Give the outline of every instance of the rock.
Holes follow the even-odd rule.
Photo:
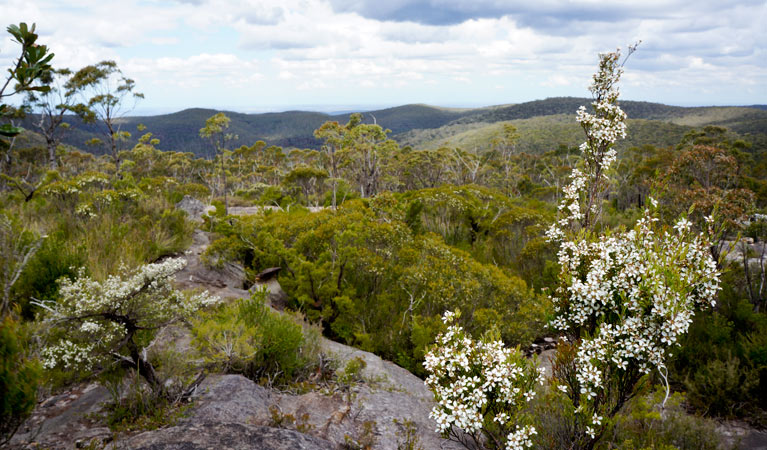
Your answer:
[[[767,450],[767,431],[756,429],[744,422],[735,420],[731,421],[723,421],[717,427],[717,432],[722,438],[726,447],[737,448],[747,450]]]
[[[65,393],[51,398],[43,402],[35,409],[30,417],[17,432],[11,441],[11,446],[26,447],[33,442],[39,446],[56,449],[63,448],[71,448],[76,439],[86,439],[92,431],[91,439],[99,437],[107,437],[103,429],[93,428],[92,421],[88,418],[92,414],[100,414],[103,404],[111,400],[107,389],[95,383],[90,384],[78,386]]]
[[[266,289],[267,293],[267,300],[270,305],[277,310],[283,311],[288,302],[288,295],[281,287],[276,277],[266,279],[266,281],[257,281],[248,291],[252,293],[260,289]]]
[[[212,294],[225,298],[230,297],[249,297],[248,292],[243,289],[245,281],[245,271],[242,265],[226,262],[216,267],[210,267],[202,261],[200,257],[210,242],[210,234],[200,230],[195,230],[192,245],[185,255],[187,265],[175,275],[175,280],[181,289],[205,288]]]
[[[195,222],[202,222],[202,215],[210,209],[205,204],[191,196],[185,195],[182,200],[178,202],[175,206],[178,209],[185,211],[190,219]]]
[[[96,427],[94,428],[87,429],[73,435],[76,448],[101,448],[104,444],[113,441],[113,433],[108,427]]]
[[[150,450],[208,450],[231,449],[288,450],[328,450],[337,448],[331,442],[291,430],[235,423],[223,423],[205,422],[191,426],[178,426],[142,433],[108,448],[119,449]]]
[[[188,418],[182,420],[175,428],[189,429],[194,435],[201,426],[227,424],[238,424],[250,427],[276,427],[271,408],[279,418],[291,418],[280,425],[296,429],[317,439],[318,445],[326,443],[335,449],[341,446],[349,439],[357,440],[372,439],[376,441],[375,449],[397,450],[406,421],[416,429],[418,441],[423,448],[460,449],[459,445],[442,439],[434,430],[435,425],[428,416],[432,405],[431,394],[421,380],[405,370],[374,355],[334,343],[333,350],[344,358],[359,357],[370,362],[362,374],[370,383],[353,386],[352,391],[340,392],[326,392],[314,391],[300,395],[293,395],[267,389],[240,375],[223,375],[211,376],[202,383],[195,394],[195,406]],[[162,438],[150,437],[153,445],[175,436],[174,432]],[[129,440],[130,448],[142,448],[137,441]],[[206,448],[202,447],[169,447],[156,446],[147,448]],[[217,427],[207,428],[217,432]],[[198,440],[189,445],[199,445]],[[243,441],[232,445],[247,444]]]
[[[436,423],[428,416],[434,404],[433,395],[423,381],[408,371],[371,353],[363,351],[323,338],[322,346],[324,351],[333,355],[339,360],[342,368],[350,359],[359,357],[366,362],[366,366],[362,371],[362,376],[367,383],[354,389],[355,399],[349,410],[339,409],[338,413],[354,417],[355,429],[358,434],[364,432],[365,422],[372,423],[377,443],[373,448],[388,450],[396,450],[401,439],[405,421],[415,427],[419,445],[426,449],[463,449],[460,444],[442,439],[435,431]],[[338,443],[338,436],[330,432],[328,438]],[[332,432],[332,424],[328,427]],[[281,405],[286,402],[283,398]]]
[[[256,421],[262,421],[269,416],[270,395],[267,389],[240,375],[223,375],[219,376],[210,376],[200,384],[194,396],[197,404],[192,415],[182,422],[191,425],[206,422],[252,423]]]

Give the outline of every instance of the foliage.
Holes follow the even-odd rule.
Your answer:
[[[133,374],[125,378],[121,372],[115,378],[106,382],[112,398],[111,402],[105,405],[106,415],[105,420],[108,427],[115,432],[145,431],[175,425],[180,418],[184,417],[191,404],[183,404],[173,401],[167,396],[146,388],[141,382],[140,378]]]
[[[426,355],[424,365],[429,375],[425,382],[434,393],[437,403],[430,415],[437,423],[437,430],[446,438],[460,442],[468,448],[521,449],[532,446],[531,437],[537,433],[535,427],[525,424],[520,412],[535,395],[534,385],[544,381],[542,368],[536,369],[536,362],[527,360],[517,349],[506,349],[502,341],[487,339],[474,342],[460,326],[455,325],[456,314],[447,311],[443,318],[448,330],[437,337],[437,343]]]
[[[630,401],[609,423],[602,439],[595,447],[599,449],[621,449],[625,450],[654,449],[717,449],[726,448],[716,430],[716,423],[687,413],[684,406],[684,396],[676,392],[667,399],[665,389],[659,387],[654,390],[646,390]],[[553,449],[572,448],[573,424],[579,420],[572,404],[565,394],[556,389],[547,389],[531,403],[531,414],[535,419],[535,425],[539,432],[535,440],[536,448]]]
[[[158,329],[180,319],[188,317],[200,307],[214,303],[219,300],[206,294],[186,295],[174,289],[170,283],[171,277],[185,265],[184,259],[169,259],[162,263],[148,264],[134,270],[123,268],[118,275],[112,275],[102,282],[97,281],[80,272],[74,281],[64,278],[60,282],[60,297],[57,302],[39,303],[48,311],[47,320],[52,324],[51,342],[43,350],[44,367],[51,368],[60,365],[66,367],[108,367],[113,361],[125,368],[136,370],[156,394],[165,391],[164,381],[159,379],[152,363],[148,361],[143,350]]]
[[[230,140],[238,139],[236,135],[226,132],[231,121],[224,113],[218,113],[207,119],[204,127],[199,130],[199,137],[209,141],[214,150],[214,154],[219,161],[219,175],[221,179],[220,191],[224,198],[225,212],[228,208],[227,191],[228,191],[225,165],[226,145]]]
[[[234,304],[223,305],[212,311],[203,312],[193,320],[193,341],[205,362],[227,373],[239,373],[261,383],[284,385],[307,374],[319,361],[319,333],[310,326],[301,321],[274,311],[264,304],[266,291],[258,291],[249,299],[243,299]]]
[[[85,266],[86,261],[82,248],[69,248],[63,231],[58,230],[44,238],[40,248],[30,260],[12,290],[12,296],[21,306],[22,316],[26,319],[33,319],[33,309],[29,301],[33,299],[57,300],[59,287],[57,280],[63,277],[74,279],[77,274],[77,268]]]
[[[19,280],[25,285],[16,289],[16,301],[24,305],[29,301],[23,294],[52,294],[57,289],[55,284],[44,286],[46,280],[55,281],[53,271],[63,275],[71,275],[70,266],[77,268],[84,266],[92,276],[101,279],[114,272],[123,264],[133,267],[178,253],[191,242],[192,226],[186,219],[184,212],[174,209],[169,203],[164,192],[175,188],[164,185],[148,184],[139,188],[129,179],[115,180],[100,172],[86,172],[71,178],[57,177],[48,182],[33,201],[13,204],[9,210],[23,221],[46,233],[47,237],[42,244],[41,251],[29,263],[38,268],[48,263],[41,271],[27,271]],[[34,289],[30,290],[30,286],[43,286],[43,291]],[[54,298],[34,295],[41,300]],[[30,313],[25,305],[25,314]]]
[[[49,50],[46,45],[37,44],[38,36],[35,32],[35,24],[29,27],[23,22],[18,25],[13,24],[8,26],[7,30],[14,42],[21,45],[20,54],[13,67],[8,69],[9,75],[0,89],[0,101],[5,97],[9,97],[19,93],[37,91],[43,93],[50,89],[45,86],[34,86],[33,83],[51,69],[50,63],[54,55]],[[5,123],[0,125],[0,136],[13,137],[21,133],[21,129]],[[0,118],[11,111],[8,105],[0,102]],[[12,80],[14,84],[10,92],[5,92]]]
[[[1,319],[0,326],[0,445],[4,445],[13,435],[18,427],[28,416],[36,404],[37,398],[37,386],[41,379],[41,372],[38,362],[28,357],[24,347],[20,324],[13,318],[6,316]]]
[[[121,130],[121,118],[135,107],[136,102],[144,97],[143,93],[135,92],[135,80],[125,77],[115,62],[105,60],[93,65],[86,66],[75,72],[67,82],[65,86],[70,92],[79,92],[86,103],[75,111],[86,123],[97,120],[103,123],[106,128],[105,134],[109,141],[111,152],[116,170],[120,168],[121,159],[118,150],[118,142],[131,137],[129,132]]]
[[[321,320],[326,334],[388,358],[411,370],[418,372],[429,333],[432,339],[437,330],[423,326],[448,309],[461,308],[465,310],[464,323],[474,329],[498,326],[506,343],[530,343],[541,331],[546,303],[532,293],[521,279],[511,276],[494,265],[480,263],[467,253],[450,247],[434,234],[414,235],[404,220],[404,205],[391,196],[378,195],[367,207],[360,201],[345,202],[335,211],[281,213],[276,212],[233,222],[235,226],[223,232],[229,235],[224,246],[212,244],[218,255],[238,255],[244,264],[254,272],[281,265],[280,283],[292,300],[293,306],[305,312],[311,320]]]
[[[742,294],[731,290],[732,280],[739,274],[730,272],[725,275],[725,288],[720,296],[719,306],[717,310],[697,316],[691,325],[689,335],[684,339],[682,348],[677,351],[673,363],[672,378],[677,385],[687,390],[687,402],[694,408],[702,413],[715,416],[747,418],[756,423],[767,424],[767,414],[763,411],[767,401],[767,317],[762,313],[754,312],[751,304]]]
[[[574,168],[571,182],[564,190],[565,197],[559,207],[566,215],[554,224],[546,235],[559,243],[560,283],[552,298],[557,315],[551,324],[567,338],[568,344],[559,346],[559,355],[554,367],[554,381],[568,395],[578,417],[572,429],[574,445],[578,448],[593,448],[606,430],[607,423],[636,392],[636,388],[643,375],[656,368],[668,388],[666,359],[667,348],[678,343],[679,337],[687,331],[695,310],[713,305],[719,286],[719,271],[709,252],[710,245],[706,236],[691,231],[691,223],[684,216],[674,226],[674,233],[658,228],[654,209],[648,208],[632,230],[598,234],[595,230],[607,184],[606,173],[616,157],[613,143],[625,133],[625,115],[616,104],[618,92],[615,86],[622,71],[618,65],[620,52],[601,55],[600,68],[590,89],[594,95],[594,116],[579,109],[578,118],[586,133],[587,141],[581,146],[585,163],[583,171]]]
[[[32,91],[27,93],[24,104],[32,111],[37,113],[39,117],[35,124],[36,129],[44,136],[46,144],[48,164],[51,169],[57,169],[59,165],[57,155],[58,147],[61,141],[61,132],[70,129],[69,124],[64,121],[65,114],[79,114],[88,107],[81,103],[76,103],[80,92],[80,87],[65,88],[74,73],[68,69],[63,69],[50,69],[43,73],[39,79],[39,85],[48,89],[41,92]]]
[[[649,394],[638,397],[628,405],[626,409],[615,417],[614,424],[611,431],[605,438],[600,448],[611,448],[624,450],[645,449],[669,449],[690,450],[697,449],[714,450],[726,448],[716,430],[716,422],[689,415],[684,409],[684,394],[675,393],[664,402],[666,394],[664,389],[660,388]]]
[[[42,245],[42,238],[38,238],[31,232],[23,228],[19,220],[0,210],[0,286],[2,290],[0,300],[0,319],[5,318],[12,310],[11,291],[31,259]]]
[[[410,420],[405,420],[401,421],[394,419],[394,423],[400,427],[397,433],[398,440],[397,445],[397,450],[426,450],[419,444],[418,429],[415,423]]]
[[[339,384],[349,386],[356,382],[362,382],[362,371],[366,368],[367,364],[363,358],[360,357],[350,358],[342,369],[336,371],[336,379]]]

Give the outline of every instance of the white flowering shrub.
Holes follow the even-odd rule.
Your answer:
[[[123,268],[119,274],[110,276],[104,281],[97,281],[81,272],[77,279],[73,281],[65,278],[60,281],[60,297],[57,302],[40,303],[47,311],[46,320],[52,324],[53,342],[42,351],[44,368],[63,367],[69,369],[91,369],[102,368],[114,363],[136,370],[149,384],[153,390],[162,390],[162,383],[158,380],[153,367],[146,359],[144,347],[159,328],[189,316],[203,306],[215,303],[219,300],[206,294],[187,295],[173,288],[171,281],[174,274],[183,268],[186,263],[181,257],[157,263],[144,265],[134,270]]]
[[[707,234],[694,232],[687,218],[681,218],[671,230],[658,225],[654,199],[632,229],[600,234],[594,231],[607,182],[607,173],[616,156],[613,146],[617,139],[625,136],[625,115],[616,104],[618,97],[617,83],[622,72],[618,52],[600,55],[600,67],[590,88],[595,99],[591,115],[582,108],[578,111],[578,121],[584,129],[587,139],[581,147],[584,159],[583,167],[574,170],[560,207],[563,215],[547,233],[549,239],[559,242],[558,262],[560,266],[559,285],[552,298],[557,314],[551,325],[563,334],[566,341],[560,348],[554,367],[554,384],[570,398],[576,413],[572,448],[593,448],[606,428],[607,423],[634,394],[643,376],[656,370],[668,388],[665,360],[669,350],[688,329],[695,311],[713,305],[719,286],[719,273],[710,253]]]
[[[469,448],[522,449],[532,446],[531,436],[537,433],[535,428],[521,423],[519,413],[535,395],[535,384],[543,382],[543,370],[536,368],[535,363],[528,360],[517,350],[507,348],[499,340],[473,341],[455,321],[458,315],[447,311],[442,319],[448,327],[446,332],[439,335],[435,346],[426,354],[424,365],[429,375],[425,382],[434,393],[437,403],[430,415],[437,423],[437,431],[447,438],[460,442]]]

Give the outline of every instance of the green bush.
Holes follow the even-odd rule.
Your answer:
[[[671,395],[663,409],[662,405],[666,389],[659,388],[649,393],[641,393],[625,405],[622,409],[609,423],[604,435],[597,445],[596,449],[647,450],[686,450],[711,450],[724,448],[724,444],[715,430],[715,422],[687,413],[684,407],[685,397],[677,392]],[[574,448],[573,441],[575,434],[572,424],[578,420],[571,402],[567,401],[562,393],[551,389],[546,389],[534,400],[529,412],[534,419],[538,433],[535,439],[535,448],[557,450],[567,448]]]
[[[12,294],[22,309],[22,316],[26,319],[33,319],[33,309],[29,303],[29,299],[50,300],[58,299],[58,285],[57,280],[62,277],[75,278],[78,268],[85,264],[84,250],[82,246],[75,247],[66,242],[66,235],[61,229],[51,233],[44,239],[40,248],[27,265],[26,269],[21,275],[14,286]]]
[[[259,291],[249,299],[243,299],[234,304],[223,305],[212,311],[202,313],[193,323],[193,342],[207,364],[229,373],[240,373],[255,381],[282,384],[286,384],[306,374],[319,361],[319,332],[292,317],[275,312],[264,304],[265,291]]]
[[[679,393],[671,394],[663,409],[662,405],[666,390],[660,388],[653,393],[635,398],[617,417],[611,431],[600,444],[602,448],[627,450],[642,449],[717,450],[725,447],[716,431],[716,423],[687,413],[684,408],[684,396]]]
[[[116,432],[153,430],[162,427],[174,425],[184,414],[190,405],[173,402],[167,395],[159,395],[147,387],[136,373],[132,373],[128,376],[120,370],[101,377],[103,383],[110,392],[112,400],[105,405],[106,417],[106,424],[111,430]]]
[[[738,290],[737,274],[731,271],[723,277],[723,289],[719,296],[717,311],[703,313],[696,316],[672,363],[672,378],[676,385],[686,389],[688,403],[699,412],[715,416],[743,418],[761,425],[767,424],[767,413],[764,408],[767,403],[767,314],[754,311],[753,306]]]
[[[36,403],[37,386],[41,376],[41,370],[37,361],[28,358],[22,345],[21,328],[17,322],[9,317],[5,317],[0,324],[0,446],[4,445],[12,436],[18,427],[30,414]]]
[[[493,325],[500,330],[505,341],[513,345],[530,343],[542,333],[548,301],[534,294],[521,279],[494,265],[478,262],[470,253],[447,246],[440,236],[427,232],[416,236],[407,222],[407,204],[400,202],[392,195],[382,195],[366,202],[358,200],[347,201],[335,211],[325,210],[315,213],[294,210],[228,220],[227,224],[217,223],[215,230],[224,236],[211,245],[206,255],[211,261],[237,259],[252,273],[277,265],[283,268],[278,281],[290,298],[289,307],[302,311],[313,321],[321,321],[326,335],[393,361],[418,374],[424,373],[421,363],[429,332],[421,327],[448,309],[461,308],[467,312],[464,325],[473,332]],[[414,322],[417,317],[425,320],[419,325]]]

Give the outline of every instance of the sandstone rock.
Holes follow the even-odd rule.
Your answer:
[[[255,418],[261,420],[269,416],[270,394],[267,389],[240,375],[222,375],[218,376],[210,376],[199,385],[194,396],[197,405],[189,419],[184,419],[183,423],[192,425],[197,423],[212,422],[253,423]]]
[[[245,270],[241,265],[228,262],[223,263],[218,267],[210,267],[203,262],[200,257],[210,242],[210,234],[200,230],[195,230],[192,245],[185,255],[187,263],[186,267],[175,275],[175,279],[180,288],[188,289],[195,288],[204,288],[213,294],[223,297],[249,297],[248,292],[243,289],[245,281]]]
[[[73,437],[76,448],[94,448],[92,447],[100,448],[105,444],[113,440],[113,433],[108,427],[95,427],[93,428],[87,429],[74,434]]]
[[[209,450],[232,449],[289,450],[328,450],[337,448],[332,443],[321,439],[291,430],[250,425],[239,423],[225,423],[205,422],[199,424],[178,426],[142,433],[108,448],[119,449],[150,450]]]
[[[11,447],[28,447],[32,442],[39,446],[55,449],[66,448],[71,448],[76,439],[85,439],[94,428],[89,416],[100,413],[104,404],[111,399],[107,389],[95,383],[77,386],[65,393],[50,398],[40,404],[35,410],[32,415],[21,427],[11,441]],[[94,431],[92,438],[100,436],[105,437],[104,429]]]
[[[200,201],[188,195],[185,195],[182,200],[178,202],[175,206],[178,209],[185,211],[190,219],[191,220],[197,222],[202,222],[202,215],[208,211],[210,208]]]

